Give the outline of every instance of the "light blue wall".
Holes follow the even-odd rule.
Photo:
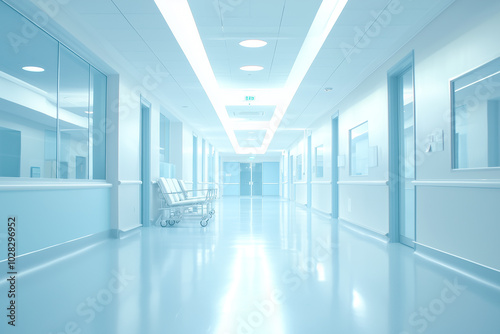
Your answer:
[[[0,199],[1,207],[0,216],[3,221],[1,225],[1,249],[6,249],[5,242],[7,219],[10,215],[16,216],[18,221],[17,230],[17,256],[22,255],[83,237],[110,230],[110,188],[104,188],[93,189],[6,191],[0,191]],[[6,259],[6,252],[0,252],[0,261]]]
[[[279,196],[280,166],[280,162],[263,162],[263,170],[262,175],[263,181],[263,191],[262,196]]]
[[[457,1],[417,35],[337,105],[332,106],[332,112],[340,111],[339,122],[339,154],[344,162],[339,168],[339,206],[341,219],[384,235],[389,232],[389,200],[388,101],[387,72],[411,52],[415,52],[415,74],[417,167],[416,226],[416,239],[419,249],[425,247],[458,257],[500,271],[498,236],[500,232],[499,216],[500,184],[500,168],[452,170],[450,80],[494,59],[500,54],[500,47],[497,41],[500,28],[500,2],[480,0],[481,6],[477,2]],[[367,176],[349,176],[349,129],[365,121],[369,123],[369,145],[376,148],[376,161],[370,168]],[[313,147],[331,140],[320,140],[330,134],[331,114],[327,114],[312,124]],[[331,207],[329,201],[317,202],[331,195],[331,186],[324,184],[313,185],[313,207],[326,213]],[[444,150],[426,152],[430,137],[437,132],[444,134]],[[304,141],[300,140],[290,148],[290,155],[304,154]],[[296,184],[298,203],[304,204],[304,184]],[[325,166],[336,164],[337,158],[324,156]],[[330,172],[325,170],[325,177],[323,181],[329,181]],[[450,30],[442,30],[446,26],[455,26]],[[456,22],[468,22],[464,26]],[[325,152],[331,152],[331,148],[325,148]]]
[[[222,171],[223,187],[223,196],[240,196],[240,162],[224,162]]]

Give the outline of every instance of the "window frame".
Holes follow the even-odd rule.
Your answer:
[[[324,178],[324,151],[325,147],[324,144],[321,144],[315,147],[315,169],[314,167],[315,173],[315,177],[318,178]],[[319,169],[318,162],[318,149],[321,148],[321,171],[321,175],[318,175],[318,167]]]
[[[484,68],[490,64],[494,62],[500,62],[500,56],[492,59],[466,71],[454,77],[449,80],[449,87],[450,109],[450,151],[451,155],[450,168],[453,173],[467,172],[488,171],[500,171],[500,166],[488,167],[474,167],[458,168],[455,163],[457,158],[456,145],[456,141],[455,137],[456,133],[456,126],[455,103],[455,82],[461,78],[473,73],[475,71]],[[496,75],[500,75],[500,67],[497,71],[489,75],[489,77]],[[480,80],[485,80],[488,76],[487,76]]]
[[[369,168],[370,170],[369,161],[369,157],[370,151],[369,153],[370,148],[369,143],[369,129],[368,120],[365,121],[349,129],[349,176],[354,177],[365,177],[369,176]],[[353,155],[352,148],[352,134],[353,130],[354,130],[366,124],[367,129],[366,132],[368,138],[367,139],[368,143],[367,144],[368,149],[367,152],[367,157],[366,174],[353,174],[353,158],[352,153]]]
[[[91,179],[93,166],[90,165],[91,157],[87,158],[88,178],[84,179],[71,178],[73,179],[60,178],[59,172],[56,173],[56,177],[52,178],[36,177],[4,177],[0,176],[0,190],[21,188],[26,189],[37,189],[49,187],[62,188],[95,188],[108,187],[109,183],[107,182],[108,174],[107,128],[109,108],[109,99],[108,95],[109,85],[109,75],[97,67],[56,36],[45,29],[21,12],[7,3],[2,3],[15,13],[52,39],[57,43],[57,51],[58,55],[57,64],[58,69],[57,74],[57,82],[56,93],[57,103],[56,110],[59,115],[60,74],[60,58],[61,47],[65,48],[75,56],[79,58],[87,64],[89,68],[89,82],[87,83],[89,87],[89,107],[90,105],[90,96],[94,94],[90,89],[92,86],[92,70],[94,70],[102,75],[105,80],[105,108],[103,117],[105,121],[104,128],[104,150],[105,154],[103,163],[105,164],[105,179]],[[59,124],[60,120],[58,115],[56,119],[56,152],[59,152],[60,146],[60,133]],[[93,142],[93,138],[88,137],[87,147],[90,155],[90,146]],[[60,154],[57,154],[56,159],[57,170],[59,170]]]

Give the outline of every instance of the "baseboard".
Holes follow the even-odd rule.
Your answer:
[[[348,221],[344,219],[339,218],[338,220],[339,222],[341,227],[348,229],[355,232],[363,235],[364,236],[371,238],[384,244],[389,244],[390,240],[388,236],[372,230],[367,228]]]
[[[457,272],[494,288],[500,290],[500,271],[451,254],[442,251],[422,244],[416,243],[416,247],[415,254],[424,259],[446,267]]]
[[[116,239],[125,239],[140,232],[140,231],[143,226],[142,225],[138,225],[140,226],[137,226],[128,230],[113,229],[111,232],[112,237]]]
[[[321,210],[313,208],[311,208],[311,212],[312,212],[319,215],[329,219],[333,219],[332,216],[332,214],[330,213],[325,212]]]
[[[24,275],[48,264],[48,263],[61,260],[65,258],[89,249],[111,238],[111,230],[107,230],[102,232],[86,236],[42,249],[17,256],[18,270],[19,275]],[[6,260],[3,259],[0,263],[0,268]]]

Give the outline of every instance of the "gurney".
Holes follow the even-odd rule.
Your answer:
[[[216,190],[212,189],[198,190],[203,192],[204,196],[189,197],[185,196],[191,191],[186,190],[183,183],[184,191],[181,187],[177,179],[170,179],[160,178],[157,182],[162,204],[160,209],[161,213],[159,220],[160,226],[165,227],[169,225],[172,226],[180,222],[185,218],[200,219],[200,225],[205,228],[215,213],[213,206],[213,202],[216,198]]]

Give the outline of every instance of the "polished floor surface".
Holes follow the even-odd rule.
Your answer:
[[[139,334],[169,333],[174,334],[324,334],[329,333],[358,334],[469,333],[500,334],[500,290],[417,256],[408,247],[382,242],[280,199],[226,198],[217,203],[217,215],[207,228],[201,228],[196,221],[182,223],[171,228],[152,227],[143,229],[125,239],[105,241],[42,266],[25,271],[19,278],[18,318],[16,329],[7,328],[2,316],[1,333],[46,334],[74,333]]]

